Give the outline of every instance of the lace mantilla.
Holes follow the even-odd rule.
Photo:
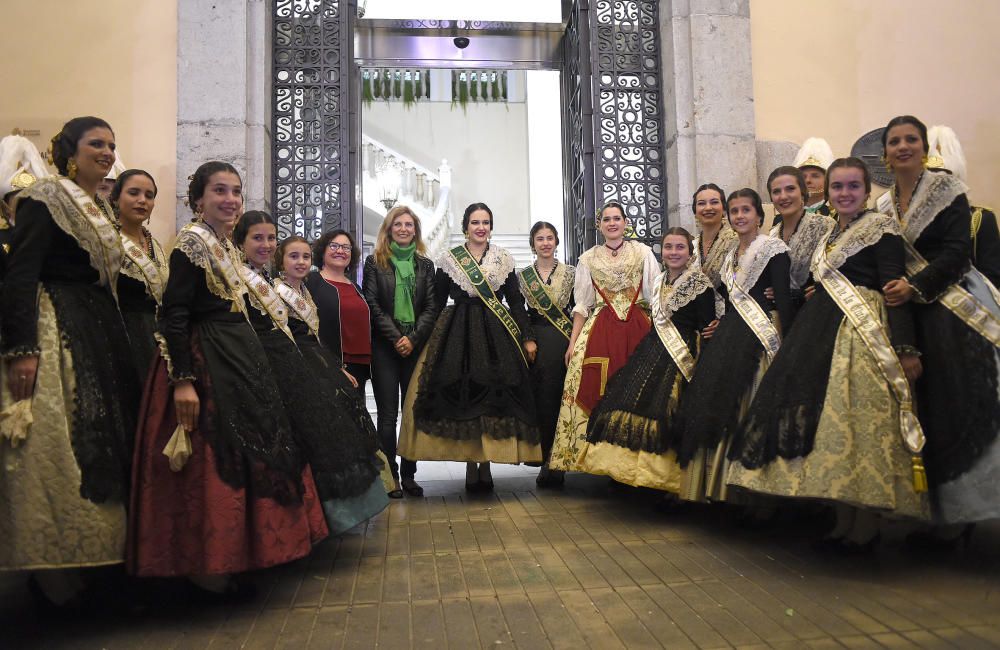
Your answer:
[[[262,314],[269,316],[275,328],[281,331],[294,343],[294,337],[288,327],[289,310],[285,302],[278,294],[268,279],[247,265],[240,265],[239,272],[247,287],[248,295],[251,305]]]
[[[143,283],[147,293],[159,306],[166,284],[168,271],[167,258],[158,241],[150,236],[150,241],[154,254],[152,258],[130,239],[122,233],[121,239],[125,254],[121,268],[121,274]]]
[[[810,271],[812,258],[816,249],[827,237],[830,229],[836,223],[830,217],[814,212],[806,212],[802,217],[795,231],[790,238],[787,244],[791,261],[790,282],[792,289],[802,289],[807,281]],[[782,224],[777,224],[771,229],[770,236],[781,239]]]
[[[238,310],[245,314],[245,305],[242,297],[247,289],[236,269],[241,265],[229,240],[220,240],[206,227],[195,222],[190,222],[181,229],[173,247],[183,252],[196,266],[205,270],[207,286],[210,292],[220,298],[232,302]]]
[[[593,247],[582,254],[579,261],[580,265],[586,265],[590,272],[594,283],[604,291],[610,293],[618,293],[630,288],[634,289],[638,287],[642,277],[646,257],[651,254],[651,249],[640,242],[626,240],[617,258],[603,245]]]
[[[692,264],[691,268],[685,271],[672,285],[667,281],[668,271],[658,276],[656,282],[659,289],[658,295],[664,317],[669,318],[704,292],[713,289],[710,279],[696,265]]]
[[[788,252],[788,247],[779,239],[764,235],[759,235],[749,246],[740,259],[739,269],[735,270],[738,247],[734,248],[726,257],[722,270],[722,276],[728,288],[732,288],[734,282],[748,292],[756,284],[771,258],[779,254]]]
[[[499,290],[515,267],[513,256],[505,249],[498,246],[490,245],[482,261],[479,265],[488,284],[494,292]],[[438,267],[444,270],[454,283],[460,287],[471,297],[479,297],[478,293],[464,272],[449,252],[444,254],[438,262]]]
[[[98,272],[101,286],[110,286],[112,293],[116,294],[116,280],[122,264],[123,251],[118,233],[110,216],[112,212],[110,206],[101,198],[93,199],[73,182],[61,177],[50,177],[36,182],[24,191],[21,196],[39,201],[45,204],[57,226],[76,240],[82,249],[88,253],[91,266]]]
[[[838,268],[844,264],[848,259],[862,250],[877,243],[885,234],[902,235],[900,223],[894,218],[888,215],[876,212],[868,212],[853,222],[843,231],[838,231],[836,222],[829,227],[827,247],[827,260],[832,267]]]
[[[955,176],[946,173],[927,170],[916,188],[905,215],[898,215],[896,208],[896,185],[878,199],[877,207],[880,212],[890,215],[901,221],[903,235],[910,243],[914,242],[939,213],[949,206],[959,196],[967,192],[967,186]]]
[[[727,254],[738,245],[738,235],[725,220],[722,227],[717,235],[710,248],[703,257],[702,252],[702,234],[694,240],[695,256],[696,262],[701,265],[702,270],[712,282],[714,287],[719,287],[721,283],[721,269]]]
[[[573,294],[575,274],[575,266],[566,264],[558,263],[550,277],[550,284],[543,284],[544,289],[555,305],[561,309],[566,309]],[[527,287],[523,276],[519,271],[517,275],[521,293],[530,306],[537,309],[534,299]]]

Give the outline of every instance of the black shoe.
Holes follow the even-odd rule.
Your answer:
[[[387,492],[387,496],[391,499],[403,499],[404,495],[403,490],[399,489],[394,489],[394,490]]]
[[[867,555],[873,553],[879,545],[881,536],[880,534],[877,534],[866,542],[862,543],[855,542],[845,539],[840,541],[836,547],[837,551],[842,554],[850,556],[863,555]]]
[[[424,496],[424,490],[420,485],[415,482],[414,478],[411,477],[402,479],[402,489],[407,494],[414,497],[420,497]]]
[[[969,548],[975,527],[975,523],[966,524],[957,536],[950,538],[943,538],[933,534],[933,531],[919,531],[909,534],[905,540],[905,547],[908,551],[925,552],[946,552],[953,551],[960,546],[965,550]]]

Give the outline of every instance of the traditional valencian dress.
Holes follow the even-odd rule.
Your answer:
[[[899,219],[907,249],[907,279],[916,292],[913,298],[918,347],[922,354],[923,374],[917,383],[916,404],[927,441],[924,458],[936,514],[943,523],[970,522],[1000,517],[1000,444],[997,434],[1000,429],[1000,297],[995,286],[970,265],[970,212],[965,185],[953,175],[927,170],[919,180],[905,214],[900,214],[893,189],[878,199],[879,209]]]
[[[914,412],[909,384],[898,361],[897,352],[914,352],[915,335],[911,304],[887,308],[880,288],[905,273],[905,252],[899,224],[893,217],[868,211],[852,222],[842,233],[831,219],[821,245],[814,251],[812,274],[820,286],[796,317],[796,325],[781,346],[730,449],[729,484],[771,495],[826,499],[916,518],[929,517],[927,493],[914,490],[914,458],[919,463],[922,434]]]
[[[576,271],[574,291],[575,306],[573,311],[587,318],[577,339],[567,371],[562,400],[549,467],[554,470],[578,470],[577,462],[587,438],[587,426],[591,413],[603,396],[608,382],[627,361],[645,335],[650,331],[649,305],[655,291],[655,281],[661,270],[652,250],[643,243],[625,240],[615,252],[603,245],[593,247],[581,255]]]
[[[294,375],[277,378],[299,442],[310,465],[331,534],[339,534],[374,516],[388,505],[388,496],[379,475],[383,463],[377,459],[377,434],[364,403],[341,369],[341,365],[319,341],[319,319],[316,306],[303,283],[300,291],[278,279],[274,283],[274,290],[287,308],[287,331],[291,333],[301,357],[297,359],[290,349],[286,354]],[[279,326],[281,315],[276,313],[275,327],[263,334],[256,325],[256,316],[251,313],[261,339],[281,336],[285,339],[274,348],[287,348],[284,328]],[[261,276],[247,269],[245,277],[252,293],[255,285],[263,288]],[[277,368],[280,361],[274,361],[271,368]],[[267,313],[277,312],[273,307]],[[287,390],[282,387],[287,380]]]
[[[293,434],[267,356],[249,321],[244,296],[248,292],[233,245],[202,222],[191,222],[179,232],[170,259],[170,277],[163,296],[157,337],[161,348],[146,388],[135,449],[132,498],[129,516],[129,570],[143,577],[228,574],[267,567],[302,558],[328,533],[312,476]],[[189,436],[190,454],[169,453],[183,436],[177,426],[172,383],[191,379],[200,399],[198,426]]]
[[[728,469],[727,453],[730,440],[753,398],[761,379],[779,348],[782,329],[787,329],[795,315],[789,287],[790,260],[787,247],[781,240],[759,234],[738,260],[736,247],[727,256],[721,271],[725,301],[725,313],[713,336],[701,355],[693,379],[684,394],[674,424],[676,432],[671,436],[679,462],[686,470],[680,497],[690,500],[725,500],[727,496],[725,480]],[[776,315],[764,293],[768,287],[773,288]]]
[[[713,288],[718,289],[722,284],[721,273],[722,265],[730,251],[737,247],[739,240],[737,233],[732,228],[724,216],[722,226],[708,250],[703,250],[703,238],[700,234],[694,241],[694,257],[693,264],[699,265],[703,272],[712,282]]]
[[[121,233],[121,241],[125,253],[118,281],[117,289],[119,305],[128,335],[134,364],[141,382],[145,382],[157,348],[155,338],[157,309],[162,299],[168,276],[167,258],[159,243],[147,231],[145,234],[149,247],[145,250],[125,235]]]
[[[530,327],[514,267],[514,259],[506,249],[490,245],[479,262],[462,245],[451,250],[439,261],[435,282],[439,306],[445,304],[450,296],[455,305],[443,308],[427,344],[419,357],[404,403],[398,455],[411,460],[445,460],[506,463],[541,462],[542,456],[536,410],[529,370],[522,349],[522,341],[530,338]]]
[[[700,331],[715,319],[715,295],[710,280],[693,264],[671,284],[666,272],[657,278],[654,288],[656,297],[652,305],[653,328],[640,343],[624,367],[609,380],[604,398],[598,403],[589,420],[587,441],[582,445],[578,465],[582,471],[593,474],[605,474],[622,483],[679,493],[683,473],[670,446],[670,421],[678,406],[681,393],[694,373]]]
[[[0,570],[82,567],[119,563],[124,559],[130,456],[140,390],[122,322],[113,293],[122,258],[121,242],[110,217],[111,209],[103,200],[93,198],[67,178],[46,178],[21,193],[0,308],[3,318],[0,405],[4,408],[0,428]],[[7,387],[8,363],[26,355],[38,355],[39,360],[33,397],[13,404]]]
[[[791,263],[790,272],[790,287],[793,300],[798,308],[805,303],[804,291],[810,283],[810,269],[813,253],[826,236],[830,229],[834,224],[834,220],[820,212],[807,210],[800,219],[793,234],[786,243],[789,249],[789,255]],[[770,232],[770,236],[782,239],[782,222],[773,226]]]
[[[531,379],[536,403],[543,455],[543,462],[547,462],[553,445],[566,371],[564,356],[572,333],[571,307],[576,267],[558,262],[549,277],[543,281],[535,266],[526,267],[518,273],[521,293],[525,300],[533,337],[538,347],[536,358],[531,367]]]

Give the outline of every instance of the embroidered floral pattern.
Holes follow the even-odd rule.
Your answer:
[[[513,257],[507,250],[500,247],[491,245],[487,250],[482,261],[479,265],[487,282],[494,292],[500,289],[515,266]],[[465,273],[457,263],[451,254],[446,253],[438,260],[437,267],[443,269],[456,285],[460,287],[472,297],[479,297],[478,293]]]

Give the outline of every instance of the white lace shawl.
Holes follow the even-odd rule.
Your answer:
[[[480,265],[483,274],[488,284],[495,292],[499,290],[515,267],[513,257],[506,249],[490,244]],[[465,273],[457,263],[450,252],[446,252],[438,262],[438,267],[445,271],[455,284],[462,288],[471,297],[478,297],[478,293]]]

